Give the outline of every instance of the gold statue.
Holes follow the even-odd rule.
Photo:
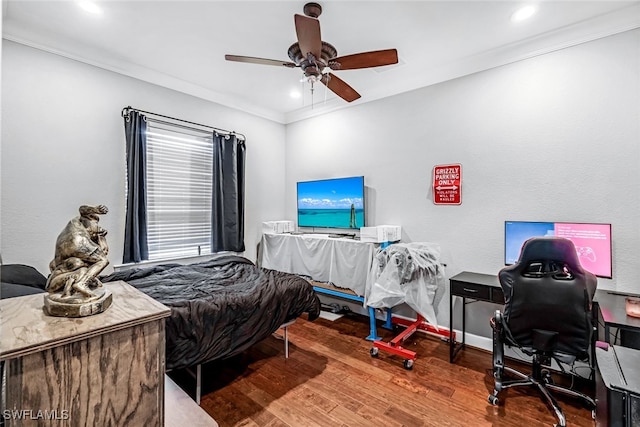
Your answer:
[[[103,205],[92,206],[82,205],[79,209],[80,216],[73,218],[58,236],[56,242],[55,256],[49,265],[51,273],[47,281],[46,288],[49,293],[45,298],[45,311],[52,315],[70,317],[79,317],[98,313],[107,309],[111,302],[111,294],[106,294],[98,276],[110,262],[107,257],[108,251],[108,245],[106,239],[107,231],[98,224],[100,215],[106,214],[109,210]]]

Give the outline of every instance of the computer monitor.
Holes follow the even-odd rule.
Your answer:
[[[505,265],[514,264],[519,258],[523,243],[531,237],[553,236],[566,238],[574,242],[582,267],[600,278],[612,278],[612,247],[611,224],[597,223],[542,222],[516,221],[505,221]]]

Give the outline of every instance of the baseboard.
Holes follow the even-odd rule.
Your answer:
[[[487,337],[475,335],[474,334],[466,333],[465,336],[465,345],[479,349],[484,350],[491,353],[493,348],[492,339]],[[461,337],[462,331],[454,329],[457,337]],[[460,338],[457,339],[460,340]]]

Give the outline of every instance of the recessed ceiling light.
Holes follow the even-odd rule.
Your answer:
[[[102,9],[95,3],[90,1],[85,0],[77,2],[78,6],[87,12],[93,14],[100,14],[102,13]]]
[[[292,90],[290,93],[290,97],[296,99],[301,97],[301,92],[297,90]]]
[[[512,14],[511,19],[512,22],[519,22],[527,19],[533,16],[536,12],[536,7],[532,5],[528,5],[523,7],[522,7]]]

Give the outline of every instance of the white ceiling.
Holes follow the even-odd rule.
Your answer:
[[[32,46],[285,123],[381,98],[538,55],[627,30],[640,27],[640,1],[537,1],[538,12],[532,19],[516,24],[510,22],[510,15],[527,1],[346,1],[330,0],[318,1],[324,7],[320,20],[322,38],[336,47],[339,55],[397,47],[400,64],[372,69],[338,71],[334,72],[363,96],[350,105],[320,85],[314,91],[313,106],[308,84],[303,87],[300,69],[224,61],[225,53],[288,61],[287,49],[296,39],[293,15],[301,12],[306,1],[135,1],[95,0],[104,11],[99,15],[91,15],[79,8],[76,1],[3,0],[3,38]],[[303,88],[303,98],[291,99],[289,91]]]

